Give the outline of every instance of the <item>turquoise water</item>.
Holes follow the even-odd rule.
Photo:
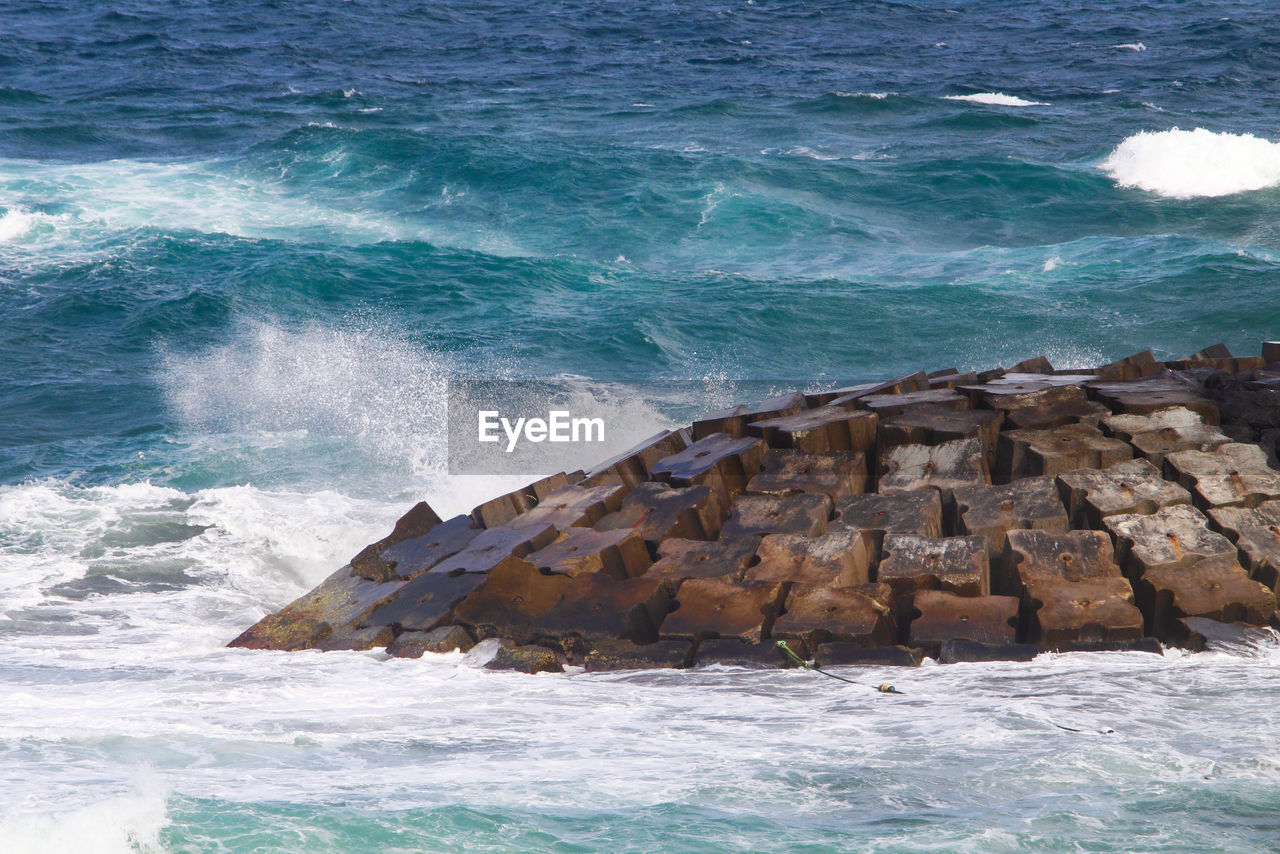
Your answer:
[[[1275,749],[1274,637],[1196,657],[1087,656],[890,675],[912,689],[905,701],[851,695],[794,675],[735,671],[653,676],[519,678],[480,673],[458,659],[382,663],[375,654],[248,655],[221,649],[240,629],[319,582],[420,498],[451,514],[514,485],[513,480],[447,474],[444,393],[452,377],[532,378],[600,397],[612,418],[640,436],[733,398],[752,381],[873,379],[920,369],[985,367],[1045,353],[1057,366],[1095,365],[1145,348],[1175,358],[1220,340],[1246,355],[1279,330],[1280,45],[1270,4],[1022,2],[417,3],[0,4],[0,629],[0,850],[519,850],[1236,851],[1274,848],[1280,760]],[[1053,723],[1116,729],[1115,735],[1069,734]]]

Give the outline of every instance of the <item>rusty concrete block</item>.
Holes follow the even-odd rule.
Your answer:
[[[1059,533],[1031,530],[1013,530],[1008,536],[1004,571],[1000,575],[999,590],[1010,595],[1022,595],[1028,588],[1041,583],[1051,585],[1063,582],[1073,583],[1123,577],[1110,537],[1102,531],[1072,531]]]
[[[368,579],[374,570],[379,576],[370,580],[408,580],[428,570],[444,559],[452,556],[465,548],[483,531],[469,515],[459,515],[436,526],[425,534],[408,539],[388,547],[372,559],[364,562],[365,572],[359,573]]]
[[[875,413],[882,418],[886,418],[901,414],[912,408],[923,405],[937,406],[955,410],[971,408],[969,396],[948,387],[947,389],[934,389],[896,394],[882,394],[868,395],[859,399],[859,405]]]
[[[1148,515],[1115,515],[1104,518],[1103,524],[1115,539],[1117,560],[1130,578],[1142,577],[1150,570],[1186,567],[1208,558],[1224,556],[1236,560],[1236,549],[1226,537],[1209,529],[1207,517],[1189,504],[1166,506]]]
[[[1204,426],[1202,414],[1182,406],[1171,406],[1145,414],[1124,414],[1110,415],[1102,420],[1101,426],[1111,436],[1127,441],[1140,434],[1156,432],[1169,428]]]
[[[867,396],[881,394],[898,394],[926,390],[928,386],[928,378],[924,370],[912,374],[885,381],[868,383],[806,394],[806,401],[809,407],[825,406],[829,404],[846,406],[848,408],[857,408],[857,401]]]
[[[568,529],[549,545],[528,555],[526,560],[544,571],[575,576],[591,573],[602,573],[617,579],[624,579],[640,575],[647,571],[652,562],[645,540],[638,531],[631,529],[600,531],[581,527]]]
[[[1103,517],[1119,514],[1149,514],[1163,507],[1191,503],[1191,495],[1185,488],[1162,478],[1159,470],[1146,459],[1139,458],[1118,463],[1104,469],[1081,469],[1060,474],[1056,480],[1074,528],[1101,528]]]
[[[334,633],[339,633],[346,629],[362,628],[368,625],[367,616],[381,605],[397,596],[407,584],[400,579],[383,583],[372,582],[352,572],[351,566],[345,566],[331,575],[315,588],[281,609],[281,615],[296,619],[312,619],[329,623]]]
[[[662,459],[678,453],[689,446],[689,438],[687,432],[683,430],[660,432],[618,455],[595,465],[586,472],[581,486],[592,487],[610,484],[621,484],[631,488],[649,479],[653,465]]]
[[[1262,349],[1262,357],[1267,365],[1272,365],[1280,363],[1280,342],[1274,341],[1263,342]]]
[[[762,440],[751,438],[736,439],[725,433],[717,433],[698,440],[680,453],[666,457],[654,464],[651,472],[652,478],[681,487],[705,485],[715,490],[727,504],[744,491],[749,480],[758,473],[767,447]]]
[[[833,503],[828,495],[815,493],[803,493],[790,496],[743,495],[734,502],[729,516],[721,530],[721,537],[728,538],[757,534],[786,533],[799,534],[815,537],[825,532],[832,513]]]
[[[789,393],[768,399],[753,407],[737,406],[710,413],[695,421],[692,427],[694,440],[699,441],[717,433],[724,433],[736,438],[746,438],[750,423],[764,420],[781,419],[801,413],[806,407],[805,396],[799,393]]]
[[[531,564],[519,558],[507,558],[485,576],[479,576],[481,584],[453,608],[451,621],[469,627],[476,638],[500,637],[522,643],[530,641],[543,633],[543,616],[555,606],[575,580],[572,576],[544,574]],[[406,629],[428,630],[435,625],[410,625],[400,619],[400,624]],[[416,581],[437,578],[434,573],[426,573]],[[464,576],[454,576],[455,580],[468,578]]]
[[[1162,364],[1156,361],[1151,351],[1147,350],[1094,369],[1099,379],[1109,382],[1125,382],[1151,375],[1162,368]]]
[[[1239,549],[1241,562],[1252,578],[1275,590],[1280,584],[1280,501],[1261,502],[1255,509],[1234,506],[1210,508],[1208,514],[1215,524]]]
[[[524,557],[547,546],[556,539],[558,532],[551,524],[530,524],[518,527],[509,525],[485,530],[478,535],[462,550],[453,555],[438,562],[429,570],[429,574],[486,573],[509,556]]]
[[[866,647],[893,646],[897,633],[892,614],[882,603],[860,591],[822,586],[797,584],[790,591],[785,610],[773,623],[771,637],[801,640],[808,649],[816,649],[819,644],[830,642],[856,643]]]
[[[923,648],[935,655],[943,642],[951,640],[968,640],[991,644],[1013,644],[1017,639],[1019,601],[1017,597],[995,596],[966,597],[942,591],[925,590],[915,593],[914,608],[918,614],[909,626],[910,645]]]
[[[1085,424],[1096,427],[1103,418],[1111,413],[1105,405],[1093,401],[1076,399],[1065,402],[1012,408],[1006,412],[1006,425],[1012,429],[1045,429],[1078,423]]]
[[[1147,572],[1135,585],[1143,611],[1151,616],[1150,631],[1155,636],[1174,643],[1183,640],[1180,619],[1188,617],[1202,617],[1224,622],[1242,622],[1258,625],[1265,624],[1276,612],[1276,595],[1259,582],[1252,580],[1232,556],[1221,556],[1199,561],[1188,566],[1155,568]]]
[[[484,502],[473,509],[470,515],[484,528],[494,528],[506,525],[520,515],[536,506],[538,502],[537,496],[529,485]]]
[[[1005,416],[1002,411],[984,410],[956,410],[932,406],[922,406],[881,421],[877,438],[878,457],[883,458],[888,448],[901,445],[936,445],[946,442],[976,438],[980,440],[989,472],[995,466],[999,432]]]
[[[707,639],[699,641],[694,652],[693,667],[716,664],[726,666],[764,668],[790,668],[799,666],[780,651],[774,641],[768,640],[757,643],[747,643],[737,639]]]
[[[464,628],[459,626],[443,626],[428,632],[411,631],[400,633],[387,647],[388,656],[402,658],[421,658],[425,653],[430,652],[439,654],[457,651],[466,652],[474,646],[475,642]]]
[[[971,371],[962,373],[955,369],[950,369],[943,371],[928,373],[929,389],[954,389],[963,385],[970,385],[979,383],[978,375]]]
[[[1108,406],[1114,413],[1149,414],[1171,407],[1181,406],[1200,413],[1205,423],[1215,425],[1219,423],[1218,406],[1202,395],[1197,380],[1177,372],[1162,370],[1140,379],[1126,382],[1109,382],[1100,380],[1086,384],[1092,397]]]
[[[637,645],[629,641],[622,640],[608,641],[598,639],[593,641],[584,659],[585,672],[609,672],[625,670],[684,668],[689,666],[692,655],[693,644],[689,641],[664,641],[643,645]]]
[[[671,606],[671,599],[667,588],[661,579],[649,577],[618,580],[602,573],[587,573],[576,577],[566,586],[558,600],[539,616],[533,628],[534,633],[543,637],[576,636],[590,642],[596,638],[614,638],[631,640],[636,643],[649,643],[657,640],[657,631]]]
[[[796,450],[769,450],[764,456],[761,471],[750,480],[747,487],[747,494],[785,496],[808,492],[826,494],[834,500],[866,491],[868,475],[865,455],[860,452],[847,452],[808,453]]]
[[[550,525],[560,532],[572,527],[591,527],[609,513],[619,511],[631,488],[624,483],[607,483],[594,486],[573,485],[562,487],[550,493],[535,507],[514,518],[508,525],[512,528],[533,527]]]
[[[1052,374],[1056,371],[1046,356],[1041,355],[1024,360],[1012,366],[1009,370],[1010,373]]]
[[[1002,377],[982,384],[961,386],[959,390],[969,394],[975,408],[981,406],[991,409],[1008,410],[1022,407],[1051,405],[1085,400],[1084,383],[1095,380],[1094,375],[1053,375],[1022,373],[1008,373]]]
[[[962,534],[983,536],[987,539],[991,560],[996,561],[1003,556],[1007,532],[1018,529],[1031,529],[1055,533],[1065,533],[1069,527],[1068,518],[1053,479],[1045,477],[1030,477],[1004,485],[975,485],[954,490],[957,531]]]
[[[837,517],[828,527],[829,531],[850,530],[867,530],[875,532],[882,538],[885,532],[915,533],[923,536],[942,537],[942,502],[936,489],[918,492],[906,492],[894,495],[881,495],[873,494],[853,496],[837,503]]]
[[[1134,603],[1129,581],[1121,577],[1104,578],[1075,582],[1051,582],[1040,576],[1027,589],[1027,639],[1055,649],[1070,644],[1096,644],[1136,641],[1144,637],[1144,617]]]
[[[755,644],[766,638],[773,621],[781,609],[785,586],[776,584],[735,585],[715,579],[693,578],[682,583],[677,594],[677,608],[668,614],[660,629],[663,640],[694,640],[711,637],[735,637]]]
[[[1265,501],[1280,498],[1280,473],[1268,466],[1265,452],[1257,445],[1238,443],[1226,443],[1209,452],[1190,450],[1172,452],[1165,456],[1165,473],[1193,491],[1198,505],[1202,507],[1235,506],[1253,507]]]
[[[651,548],[656,548],[663,541],[673,537],[685,539],[710,540],[718,536],[727,511],[718,493],[707,486],[698,486],[680,489],[661,483],[650,482],[639,485],[624,499],[621,509],[602,518],[593,526],[599,531],[630,529],[637,530]]]
[[[673,538],[663,541],[658,550],[658,559],[649,569],[645,575],[675,581],[692,578],[712,578],[736,583],[742,580],[745,571],[754,561],[761,538],[757,536],[746,536],[710,542]]]
[[[985,537],[978,536],[938,538],[923,537],[915,534],[890,533],[885,535],[882,547],[883,555],[877,570],[877,580],[890,585],[896,602],[919,590],[942,590],[965,596],[982,596],[990,593],[988,544]]]
[[[442,524],[440,518],[426,502],[419,502],[396,522],[391,533],[377,542],[368,545],[349,562],[354,573],[369,580],[379,582],[393,580],[393,574],[387,564],[379,556],[385,549],[402,542],[425,535]]]
[[[332,626],[326,621],[309,618],[299,618],[276,613],[265,616],[227,644],[228,648],[262,649],[284,651],[295,651],[313,648],[332,633]]]
[[[747,427],[749,434],[763,438],[770,447],[819,453],[831,451],[867,451],[874,445],[878,418],[873,412],[847,410],[840,407],[827,406],[800,412],[784,417],[765,419],[750,423]]]
[[[976,438],[968,438],[930,446],[920,445],[902,445],[889,448],[881,458],[877,490],[882,496],[933,488],[943,491],[945,500],[947,491],[970,485],[990,483],[990,476],[981,442]]]
[[[313,648],[320,651],[364,651],[386,647],[395,639],[395,631],[389,626],[362,628],[349,627],[339,630],[333,631],[314,644]]]
[[[404,585],[397,595],[374,608],[358,622],[363,627],[393,626],[406,631],[430,631],[449,621],[455,607],[464,599],[485,585],[488,579],[487,574],[467,573],[451,575],[426,572]],[[506,560],[533,569],[518,558],[510,557]]]
[[[747,407],[743,405],[736,405],[704,414],[701,418],[695,420],[691,426],[692,436],[696,442],[709,436],[722,433],[737,438],[742,438],[746,436],[746,420],[742,415],[747,411]]]
[[[817,666],[823,668],[840,665],[879,666],[901,666],[912,667],[919,666],[924,655],[922,650],[899,645],[870,648],[847,642],[821,643],[814,654]]]
[[[1186,450],[1211,451],[1231,441],[1229,437],[1214,427],[1202,424],[1183,427],[1172,427],[1153,432],[1135,435],[1131,440],[1136,450],[1158,467],[1162,465],[1165,458],[1169,453]]]
[[[871,569],[874,565],[876,552],[876,537],[871,531],[843,531],[814,537],[792,534],[771,534],[763,537],[757,550],[758,563],[746,570],[745,582],[792,582],[836,588],[851,587],[869,583]]]
[[[1100,430],[1085,424],[1073,424],[1044,430],[1012,430],[1001,433],[997,467],[997,478],[1003,480],[1039,475],[1055,476],[1064,472],[1082,468],[1104,468],[1132,457],[1132,449],[1126,442],[1104,436]]]
[[[529,674],[545,672],[559,673],[564,671],[555,652],[543,646],[532,645],[500,646],[493,657],[483,665],[483,669],[498,671],[514,671]]]
[[[1031,661],[1044,650],[1039,645],[1028,643],[988,643],[959,639],[955,639],[942,642],[937,657],[940,664],[1015,661]]]

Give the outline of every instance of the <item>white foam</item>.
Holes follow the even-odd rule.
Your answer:
[[[52,812],[44,811],[20,812],[0,820],[0,850],[8,854],[49,854],[53,852],[75,852],[79,854],[147,854],[162,851],[160,835],[167,823],[165,791],[157,786],[150,785],[137,793],[107,798],[94,803]]]
[[[1138,133],[1125,139],[1099,166],[1120,186],[1142,189],[1170,198],[1216,197],[1280,186],[1280,144],[1248,134],[1217,133],[1201,128],[1186,131],[1175,128],[1167,131]]]
[[[1111,48],[1118,50],[1122,50],[1136,52],[1147,52],[1147,47],[1141,42],[1134,43],[1126,43],[1114,45]]]
[[[49,225],[66,244],[67,251],[85,251],[84,246],[105,235],[131,239],[140,231],[153,229],[171,233],[222,234],[245,238],[358,245],[387,241],[422,241],[512,257],[529,254],[503,235],[457,227],[446,221],[432,221],[429,210],[411,218],[376,207],[376,189],[369,192],[370,206],[353,208],[349,198],[328,198],[323,182],[304,189],[282,178],[252,175],[217,161],[161,162],[122,160],[72,164],[0,158],[0,245]],[[326,159],[337,171],[346,153],[338,146]],[[38,213],[49,208],[62,210],[56,215]],[[41,246],[42,255],[51,247]]]
[[[1008,95],[1001,92],[980,93],[965,95],[958,95],[944,96],[944,99],[993,106],[1025,107],[1034,106],[1049,106],[1049,103],[1028,100],[1015,96]]]
[[[884,100],[896,93],[884,92],[853,92],[837,91],[833,93],[836,97],[851,98],[864,98],[874,100]]]
[[[1057,255],[1052,255],[1044,261],[1042,269],[1043,272],[1050,272],[1058,268],[1063,262],[1061,257]]]

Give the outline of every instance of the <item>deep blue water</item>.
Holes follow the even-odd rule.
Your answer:
[[[0,636],[72,644],[69,625],[98,627],[67,654],[108,657],[126,628],[149,644],[194,618],[210,653],[242,624],[312,584],[419,495],[454,510],[499,487],[445,476],[440,406],[445,382],[460,373],[548,379],[646,398],[627,414],[641,431],[733,394],[735,379],[851,381],[946,367],[989,367],[1044,353],[1059,367],[1099,363],[1147,348],[1172,359],[1221,340],[1246,356],[1280,329],[1280,31],[1271,2],[704,2],[130,2],[108,4],[0,2],[0,575]],[[796,847],[823,851],[852,830],[835,819],[792,824],[772,813],[702,816],[694,795],[689,810],[657,805],[644,848],[675,849],[684,827],[707,847],[737,821],[737,850],[768,848],[783,821]],[[348,813],[298,806],[300,836],[268,850],[326,850],[325,821],[343,841],[410,825],[420,848],[424,821],[487,822],[530,812],[497,795],[418,803],[352,832]],[[230,814],[234,797],[167,779],[169,847],[202,851],[210,812]],[[607,849],[630,824],[611,806],[590,818],[580,849]],[[293,809],[284,796],[244,808],[245,839]],[[958,850],[996,850],[969,817],[944,838]],[[51,759],[26,777],[95,796]],[[660,399],[665,380],[703,382],[706,398]],[[560,818],[510,847],[552,847]],[[1013,840],[1066,851],[1067,830]],[[883,850],[916,850],[891,827]],[[1193,816],[1195,844],[1212,847],[1213,834]],[[501,849],[503,834],[485,826],[474,839]],[[860,816],[860,840],[881,839],[872,818]]]

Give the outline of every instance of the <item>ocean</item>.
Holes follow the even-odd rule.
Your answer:
[[[380,653],[228,651],[230,638],[328,576],[420,499],[452,515],[529,478],[450,474],[444,421],[449,381],[464,376],[540,380],[592,399],[639,437],[730,401],[751,383],[867,381],[922,369],[983,368],[1044,354],[1058,367],[1094,365],[1144,349],[1174,359],[1221,340],[1242,356],[1280,333],[1280,34],[1273,4],[1254,0],[1130,3],[931,0],[892,2],[254,2],[0,3],[0,852],[158,852],[554,851],[1223,852],[1276,850],[1280,836],[1280,641],[1269,631],[1201,653],[1044,655],[1032,662],[853,670],[865,682],[893,681],[906,694],[889,697],[805,672],[710,668],[687,672],[516,675],[479,670],[462,654],[389,661]]]

